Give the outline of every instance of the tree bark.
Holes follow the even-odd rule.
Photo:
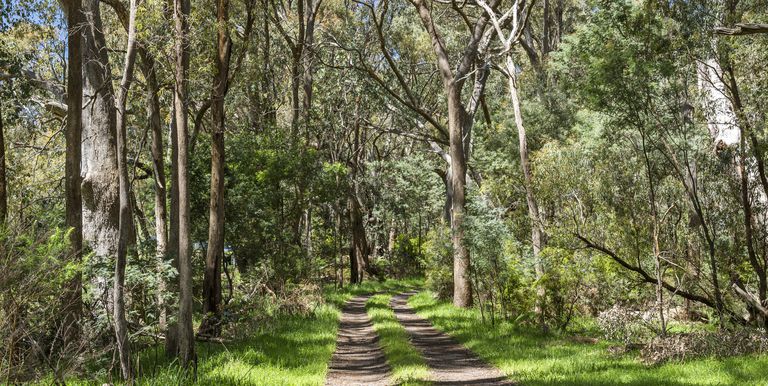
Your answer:
[[[217,0],[217,54],[215,58],[216,68],[216,74],[213,81],[212,97],[212,105],[213,125],[211,151],[211,173],[208,246],[207,252],[203,286],[203,307],[204,319],[198,333],[217,337],[220,333],[221,301],[222,301],[221,268],[224,252],[224,203],[225,129],[225,99],[228,87],[229,66],[231,51],[231,42],[228,25],[229,19],[229,0]]]
[[[83,38],[78,29],[82,21],[81,0],[70,0],[65,3],[68,27],[67,98],[67,122],[65,138],[66,146],[65,177],[66,203],[65,201],[66,226],[71,229],[69,238],[70,246],[67,259],[79,263],[82,259],[83,240],[82,217],[81,175],[82,131],[82,99],[83,91],[82,44]],[[82,312],[82,276],[78,273],[66,284],[63,297],[64,336],[65,344],[76,341],[80,335],[80,320]],[[7,201],[4,133],[0,117],[0,178],[0,212],[2,216],[2,223],[5,224],[7,219]]]
[[[768,24],[744,23],[737,23],[733,28],[723,27],[715,27],[715,33],[725,35],[743,35],[763,33],[768,33]]]
[[[448,115],[450,140],[451,172],[451,190],[453,194],[451,205],[451,222],[453,251],[454,305],[458,307],[468,307],[472,305],[472,292],[470,274],[470,254],[464,240],[465,236],[464,221],[466,202],[466,173],[467,169],[463,143],[463,133],[462,126],[464,111],[460,99],[460,91],[454,86],[449,86],[446,91],[448,95]]]
[[[536,283],[536,296],[534,312],[537,316],[539,325],[543,330],[547,329],[545,317],[546,289],[542,282],[545,272],[544,264],[541,255],[541,251],[546,245],[546,236],[541,219],[538,206],[533,187],[532,174],[530,164],[526,130],[523,124],[517,85],[516,70],[511,54],[508,52],[505,59],[507,78],[511,101],[513,106],[515,121],[518,133],[520,162],[523,175],[531,230],[531,235]]]
[[[364,272],[371,271],[368,256],[368,248],[366,235],[363,220],[363,215],[359,199],[359,192],[357,180],[357,174],[360,169],[361,161],[364,151],[361,142],[362,142],[358,117],[359,101],[358,97],[355,109],[354,138],[353,142],[350,180],[351,186],[348,195],[348,205],[351,237],[350,240],[350,264],[351,268],[350,279],[351,283],[361,283],[364,278]]]
[[[467,155],[470,146],[464,139],[470,137],[475,112],[483,92],[486,79],[484,68],[477,66],[476,60],[488,47],[481,42],[484,37],[488,20],[485,15],[481,15],[473,26],[470,39],[454,72],[452,68],[445,46],[432,18],[431,10],[424,0],[411,0],[417,11],[425,30],[430,37],[436,58],[436,63],[447,99],[450,166],[451,170],[450,183],[453,195],[451,205],[451,228],[452,232],[454,284],[453,304],[458,307],[469,307],[472,303],[472,291],[470,275],[470,254],[465,242],[464,219],[466,203],[466,191]],[[469,110],[462,101],[461,97],[463,86],[474,65],[476,70],[475,85]]]
[[[84,98],[90,102],[83,109],[82,156],[82,166],[83,236],[97,257],[102,259],[115,254],[119,232],[119,192],[117,170],[116,118],[114,94],[111,79],[111,72],[100,13],[98,0],[84,0],[82,4],[85,17],[83,64],[85,84]]]
[[[350,257],[352,270],[350,280],[351,283],[362,283],[365,272],[371,272],[370,263],[368,257],[368,246],[367,239],[363,222],[363,217],[359,201],[354,192],[349,199],[350,225],[352,235],[351,240],[351,252]]]
[[[178,156],[179,152],[176,119],[176,110],[173,106],[170,128],[171,154],[171,176],[169,230],[169,239],[167,249],[168,257],[171,261],[173,268],[179,273],[179,258],[178,254],[179,248],[179,189]],[[166,355],[169,357],[174,357],[178,355],[178,321],[174,318],[168,323],[168,327],[166,331]],[[180,285],[179,277],[177,274],[173,279],[169,289],[173,296],[173,301],[167,306],[169,315],[178,315],[178,300]]]
[[[178,355],[180,364],[185,367],[196,360],[192,319],[193,306],[191,253],[190,238],[190,199],[188,181],[189,174],[188,149],[188,117],[187,110],[188,100],[189,28],[188,21],[190,13],[190,0],[174,0],[175,54],[175,89],[174,100],[177,146],[178,202],[178,246],[179,282],[180,290],[177,339],[178,337]]]
[[[167,252],[168,234],[166,199],[167,192],[161,114],[159,99],[159,88],[154,59],[151,54],[139,46],[139,53],[142,58],[141,67],[146,83],[146,105],[147,119],[152,136],[151,151],[153,163],[154,185],[154,203],[156,247],[155,251],[159,267],[165,261]],[[158,278],[158,293],[157,297],[160,329],[165,330],[167,323],[167,309],[164,301],[166,289],[165,280],[161,274]]]
[[[133,215],[131,207],[131,192],[127,160],[127,98],[132,81],[136,55],[136,22],[137,0],[131,0],[129,9],[128,38],[123,72],[117,99],[116,133],[117,141],[117,159],[119,186],[119,233],[113,290],[113,313],[118,354],[123,378],[130,382],[132,378],[132,370],[125,312],[125,299],[124,295],[125,273],[129,251],[133,240]]]
[[[7,186],[6,166],[5,143],[5,137],[2,114],[2,104],[0,101],[0,224],[5,225],[7,221],[8,213]],[[79,182],[79,161],[78,163],[77,178],[72,178],[73,182]],[[65,166],[65,176],[70,178],[72,170],[68,174]],[[70,131],[70,126],[68,118],[67,127],[67,135]],[[72,226],[76,232],[80,228],[72,225]],[[79,119],[79,115],[77,115],[74,119]],[[75,55],[76,56],[80,55],[78,51]],[[81,209],[78,206],[78,214]],[[79,129],[79,125],[75,127]],[[68,189],[67,193],[71,192]],[[70,101],[68,99],[68,106]]]

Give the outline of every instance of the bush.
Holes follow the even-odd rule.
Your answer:
[[[452,249],[449,228],[442,226],[438,226],[428,232],[423,247],[423,265],[427,268],[425,273],[426,279],[426,287],[435,293],[439,299],[444,300],[452,299],[453,293],[453,272]]]
[[[641,356],[646,363],[654,364],[674,360],[683,360],[692,358],[709,356],[720,357],[734,356],[768,352],[768,338],[764,330],[746,329],[738,329],[733,331],[700,331],[691,333],[660,336],[653,339],[641,351]]]
[[[620,341],[628,345],[635,344],[642,341],[649,335],[649,328],[643,324],[639,311],[631,310],[619,305],[615,305],[609,309],[599,313],[598,318],[598,324],[605,337],[610,340]]]
[[[34,230],[26,230],[16,234],[0,229],[0,343],[0,378],[14,382],[25,382],[46,373],[52,373],[59,379],[82,363],[80,355],[84,350],[85,339],[63,345],[64,325],[61,310],[66,306],[62,301],[62,288],[80,272],[80,265],[64,260],[68,244],[68,234],[62,230],[57,229],[51,232],[39,233]]]

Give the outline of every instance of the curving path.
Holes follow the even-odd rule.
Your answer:
[[[410,292],[397,295],[392,298],[391,305],[398,320],[404,327],[410,336],[411,342],[422,354],[427,364],[430,368],[431,378],[435,385],[514,385],[501,371],[487,364],[476,355],[450,336],[434,328],[428,320],[419,316],[415,312],[407,303],[408,298],[416,293]]]
[[[330,363],[325,385],[342,386],[360,385],[381,386],[390,384],[391,369],[380,346],[370,318],[367,314],[365,307],[366,302],[372,295],[363,295],[354,298],[347,302],[343,309],[337,339],[337,346]]]

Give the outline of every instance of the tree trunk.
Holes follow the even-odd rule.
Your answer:
[[[299,98],[301,79],[300,71],[301,61],[301,54],[300,49],[295,47],[292,52],[291,73],[291,116],[290,120],[291,132],[291,140],[293,144],[298,143],[299,133],[299,124],[300,110],[301,103]],[[302,4],[304,0],[298,0],[298,4]],[[298,42],[297,46],[302,42]]]
[[[356,284],[360,283],[360,278],[359,271],[360,271],[358,259],[356,254],[356,250],[354,245],[351,240],[349,253],[350,265],[350,284]]]
[[[68,28],[67,99],[67,122],[65,139],[66,145],[65,178],[66,204],[65,202],[66,226],[71,229],[68,259],[75,262],[81,262],[83,245],[81,180],[82,126],[82,102],[83,88],[82,47],[83,36],[78,28],[82,22],[81,0],[69,0],[66,5]],[[78,340],[80,333],[79,323],[82,312],[82,276],[78,273],[66,285],[63,296],[64,344]],[[7,219],[7,203],[5,157],[4,131],[2,127],[2,119],[0,117],[0,214],[4,225]]]
[[[82,7],[85,22],[82,30],[84,35],[82,64],[85,85],[83,99],[88,102],[83,111],[81,167],[81,186],[83,237],[94,254],[93,261],[106,265],[108,258],[115,255],[119,238],[119,190],[117,169],[116,116],[114,94],[111,78],[111,71],[100,12],[100,2],[96,0],[83,0]],[[101,294],[103,303],[107,311],[113,310],[113,297],[109,296],[109,281],[107,277],[95,276],[92,280],[95,294]]]
[[[472,293],[470,273],[470,259],[469,250],[465,243],[464,219],[466,204],[466,179],[467,165],[465,157],[463,138],[463,128],[466,113],[460,101],[461,93],[455,86],[447,87],[448,102],[449,140],[450,145],[449,152],[451,159],[451,190],[453,195],[451,205],[451,220],[454,274],[454,291],[453,304],[458,307],[468,307],[472,305]]]
[[[7,221],[8,213],[7,186],[6,166],[5,143],[2,113],[2,104],[0,100],[0,224],[5,225]],[[67,163],[65,167],[65,175],[67,178],[67,184],[65,188],[70,188],[70,178],[72,175],[72,170],[66,168],[66,166],[71,166],[69,163],[69,158],[67,158]],[[67,120],[67,134],[74,130],[79,130],[80,126],[79,124],[70,124],[70,119]],[[77,168],[77,178],[71,178],[71,183],[78,183],[77,188],[79,192],[79,161],[78,159]],[[69,215],[70,211],[67,211],[67,225],[75,229],[74,230],[73,234],[80,230],[78,224],[69,225]],[[80,110],[78,110],[78,114],[68,114],[68,118],[72,116],[72,120],[77,120],[78,122],[80,118],[79,114]],[[67,189],[67,203],[69,203],[70,190]],[[76,207],[77,213],[80,213],[81,207]],[[72,101],[68,100],[68,110],[70,110],[69,105]],[[77,256],[73,249],[72,256]],[[73,55],[75,56],[79,56],[79,51]],[[82,91],[82,87],[80,87],[80,94]],[[79,46],[75,48],[79,50]],[[73,93],[77,93],[73,89]],[[67,141],[70,137],[66,137]],[[67,208],[71,208],[71,206],[67,206]],[[73,236],[70,237],[72,240]],[[77,198],[79,199],[79,194]]]
[[[746,142],[742,127],[741,129],[739,154],[738,157],[738,170],[740,185],[740,196],[742,204],[743,218],[745,229],[745,241],[747,249],[749,262],[758,278],[758,299],[761,305],[765,305],[766,295],[768,284],[765,268],[761,265],[755,249],[755,238],[753,230],[753,224],[754,220],[752,206],[749,195],[750,187],[748,173],[746,166],[747,161],[746,158]],[[765,316],[761,315],[764,324],[766,323]]]
[[[371,272],[370,263],[368,257],[368,248],[367,239],[363,222],[363,217],[359,201],[354,194],[349,199],[350,224],[351,232],[351,253],[350,257],[353,270],[351,280],[354,283],[360,283],[363,281],[365,272]]]
[[[225,130],[225,98],[227,94],[231,45],[228,25],[229,19],[229,0],[217,0],[217,53],[215,60],[217,71],[214,80],[212,92],[212,105],[213,125],[211,151],[211,173],[208,244],[203,286],[203,309],[204,319],[198,333],[214,336],[218,336],[220,332],[221,303],[222,299],[221,278],[221,268],[224,251],[224,182],[225,148],[224,136]]]
[[[156,255],[158,266],[162,266],[163,262],[166,258],[168,238],[167,231],[168,227],[167,222],[166,196],[167,192],[161,116],[159,97],[159,87],[156,74],[154,58],[144,49],[140,47],[139,52],[142,59],[142,64],[141,68],[146,82],[146,103],[147,119],[152,136],[151,151],[153,163],[154,185],[154,209],[155,217]],[[159,272],[158,283],[157,305],[159,314],[159,321],[160,329],[165,330],[167,323],[167,309],[164,301],[166,289],[166,284],[161,272]]]
[[[119,190],[119,234],[113,291],[113,313],[118,352],[123,378],[130,381],[132,378],[132,374],[125,308],[124,288],[125,282],[125,272],[129,250],[132,244],[133,228],[133,214],[131,208],[131,193],[127,159],[127,135],[126,131],[127,119],[127,102],[128,92],[131,86],[136,55],[136,0],[131,0],[129,9],[128,38],[124,68],[117,98],[117,114],[116,119],[117,155]]]
[[[368,257],[369,249],[363,219],[363,215],[359,198],[359,192],[357,179],[358,171],[360,171],[363,155],[365,152],[363,145],[363,140],[365,133],[361,134],[358,110],[359,110],[359,99],[357,97],[354,114],[355,118],[353,143],[351,159],[351,167],[350,180],[351,186],[348,195],[348,205],[350,220],[351,244],[350,248],[351,280],[352,283],[360,283],[363,281],[365,272],[373,273]]]
[[[303,103],[304,117],[305,135],[308,142],[309,138],[312,111],[314,72],[314,38],[317,10],[322,0],[306,0],[307,4],[304,8],[305,15],[301,16],[306,19],[302,55],[304,72],[303,73]]]
[[[312,224],[312,211],[311,202],[307,202],[307,207],[304,211],[304,241],[305,255],[308,264],[310,268],[310,276],[311,278],[313,273],[314,267],[313,261],[314,253],[313,255],[312,236],[313,229]]]
[[[83,0],[83,9],[86,20],[84,31],[84,50],[83,65],[85,84],[85,96],[90,104],[83,110],[82,155],[82,164],[83,236],[97,257],[102,259],[115,254],[119,232],[119,193],[117,169],[117,150],[115,104],[110,69],[98,0]],[[107,285],[103,282],[96,285]]]
[[[543,330],[547,329],[545,318],[545,310],[546,290],[542,282],[545,271],[540,251],[546,246],[546,238],[533,188],[532,174],[529,159],[526,130],[523,124],[518,93],[516,74],[516,67],[510,54],[506,54],[506,68],[509,91],[514,113],[519,142],[519,152],[521,167],[524,179],[529,218],[531,225],[531,235],[536,283],[536,296],[534,312],[537,316],[539,325]]]
[[[188,149],[188,116],[187,112],[188,98],[189,34],[188,20],[190,13],[190,0],[174,0],[175,52],[175,88],[174,103],[176,126],[177,147],[178,199],[178,254],[180,294],[179,301],[178,329],[177,334],[179,363],[186,368],[191,362],[196,361],[194,336],[192,324],[193,305],[191,252],[190,239],[190,199],[188,181],[189,174]]]
[[[179,189],[178,156],[179,152],[176,119],[176,108],[172,107],[170,130],[171,154],[171,176],[169,230],[169,237],[167,249],[168,257],[171,261],[173,268],[179,273],[179,261],[178,257],[179,245]],[[174,357],[178,355],[178,322],[174,317],[168,324],[166,332],[166,355],[169,357]],[[173,295],[171,303],[167,307],[169,315],[178,315],[178,299],[180,286],[179,275],[174,277],[168,291]]]
[[[336,218],[336,224],[334,237],[337,246],[336,251],[338,255],[337,270],[337,274],[338,288],[343,288],[344,284],[344,273],[343,250],[341,238],[342,230],[341,231],[342,223],[342,211],[341,206],[338,202],[335,206],[336,206],[335,216]],[[337,187],[339,184],[339,179],[337,176]]]
[[[487,72],[484,65],[477,59],[486,52],[488,40],[484,38],[488,20],[487,16],[480,16],[471,29],[471,35],[458,64],[454,69],[451,64],[446,48],[433,20],[429,4],[423,0],[410,0],[417,10],[425,31],[429,34],[436,59],[436,63],[447,99],[450,166],[450,184],[452,192],[451,209],[451,222],[453,253],[454,285],[453,304],[458,307],[469,307],[472,303],[472,291],[470,273],[470,254],[465,242],[464,218],[466,205],[466,188],[467,156],[470,149],[469,141],[475,113],[484,90]],[[469,104],[465,105],[461,99],[462,89],[473,68],[475,75],[475,84]]]

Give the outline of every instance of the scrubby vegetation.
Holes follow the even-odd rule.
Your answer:
[[[430,292],[423,292],[411,298],[409,303],[420,315],[428,318],[436,327],[447,332],[514,379],[525,385],[613,385],[617,384],[636,385],[762,385],[768,382],[768,374],[763,370],[768,363],[768,357],[748,355],[731,356],[736,353],[722,349],[717,352],[697,352],[690,346],[689,358],[672,358],[660,364],[648,364],[637,349],[615,351],[620,342],[581,335],[563,334],[544,334],[523,324],[505,321],[492,326],[483,322],[479,311],[458,309],[447,303],[435,300]],[[738,347],[739,343],[719,340],[730,348]]]
[[[352,294],[375,293],[367,307],[398,382],[422,382],[429,370],[387,305],[392,294],[418,284],[426,291],[412,300],[422,313],[522,384],[679,383],[762,383],[768,343],[768,197],[766,107],[768,47],[764,0],[470,0],[458,2],[443,0],[21,0],[0,2],[0,383],[75,382],[322,384],[333,349],[340,308]]]

